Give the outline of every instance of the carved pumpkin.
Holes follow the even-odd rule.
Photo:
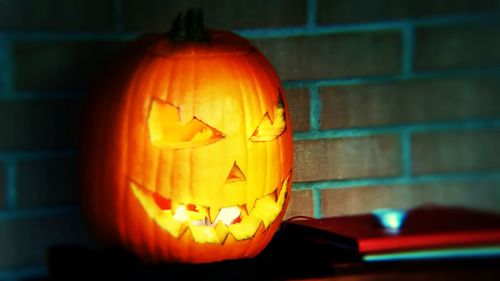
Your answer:
[[[244,39],[228,32],[199,30],[197,13],[189,12],[187,17],[180,17],[169,35],[149,35],[137,41],[117,65],[117,69],[91,98],[87,108],[82,147],[83,173],[82,196],[89,224],[97,238],[105,242],[119,244],[131,250],[148,262],[173,261],[196,263],[254,257],[269,243],[283,216],[290,196],[292,160],[292,134],[287,103],[278,76],[264,56]],[[179,25],[188,28],[188,32],[178,32]]]

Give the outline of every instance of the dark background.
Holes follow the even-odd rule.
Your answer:
[[[91,244],[79,211],[77,193],[77,147],[82,101],[96,76],[116,52],[144,32],[165,32],[178,11],[192,7],[203,7],[207,27],[231,30],[250,39],[272,62],[283,80],[292,113],[295,145],[294,192],[287,216],[303,215],[320,217],[362,213],[381,207],[409,208],[426,203],[468,206],[500,212],[500,0],[305,0],[191,1],[129,0],[0,0],[0,197],[0,280],[44,274],[45,252],[50,244],[66,242]]]

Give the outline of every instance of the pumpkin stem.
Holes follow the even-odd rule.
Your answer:
[[[188,41],[195,42],[210,42],[210,35],[208,31],[204,27],[202,10],[198,8],[194,9],[190,9],[184,12],[180,12],[172,24],[171,29],[168,31],[167,36],[170,40],[177,42],[184,42]]]

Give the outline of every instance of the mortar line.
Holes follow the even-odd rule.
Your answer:
[[[73,157],[77,155],[77,149],[52,150],[36,150],[28,151],[30,150],[12,151],[4,151],[0,150],[0,161],[3,161],[7,163],[10,161],[28,160],[43,159],[52,158],[69,157]]]
[[[80,100],[86,97],[85,93],[81,92],[56,92],[52,93],[44,92],[18,92],[14,95],[0,96],[0,101],[26,101],[53,100]]]
[[[13,220],[30,219],[34,217],[51,217],[59,215],[76,214],[80,212],[80,205],[69,205],[67,206],[54,207],[46,208],[36,208],[24,209],[8,210],[4,210],[0,211],[0,222],[7,220]]]
[[[128,41],[133,40],[137,38],[143,34],[136,32],[111,32],[107,31],[103,32],[51,32],[29,31],[28,32],[24,31],[25,32],[0,32],[0,33],[11,40],[36,41],[80,41],[103,40],[124,41]]]
[[[4,97],[8,97],[12,95],[13,86],[12,85],[13,74],[13,70],[11,58],[11,46],[9,40],[4,36],[0,34],[0,98]]]
[[[434,17],[425,19],[407,20],[385,21],[365,23],[347,24],[335,24],[316,26],[314,28],[300,27],[277,28],[267,29],[243,29],[235,30],[235,32],[245,37],[253,39],[278,38],[301,36],[313,36],[329,34],[334,34],[355,32],[386,31],[396,30],[400,31],[410,24],[417,27],[440,26],[445,26],[466,23],[490,23],[500,21],[500,17],[496,14],[492,13],[481,13],[483,14],[440,17]]]
[[[311,190],[313,203],[313,216],[316,218],[320,218],[322,217],[321,202],[321,193],[319,189],[313,187]]]
[[[115,0],[114,3],[114,27],[116,32],[120,32],[123,31],[123,4],[122,0]]]
[[[343,180],[325,180],[313,182],[293,182],[293,190],[298,190],[309,189],[313,190],[334,189],[355,188],[359,187],[378,186],[383,185],[422,184],[440,182],[482,182],[486,181],[491,182],[500,182],[500,172],[482,172],[459,173],[433,174],[419,175],[409,178],[401,176],[396,177],[374,178],[351,179]]]
[[[48,273],[46,266],[42,265],[38,266],[25,266],[11,270],[0,270],[0,280],[11,281],[23,280],[28,279],[36,279],[45,277]]]
[[[0,270],[0,280],[7,281],[18,281],[19,279],[15,271],[4,271]]]
[[[412,73],[408,75],[401,74],[385,76],[357,77],[352,77],[316,80],[308,80],[286,81],[282,82],[285,88],[303,88],[337,86],[356,85],[360,84],[379,83],[387,83],[403,81],[408,81],[438,78],[457,78],[466,76],[470,78],[479,77],[497,76],[500,75],[500,67],[492,67],[494,68],[472,69],[418,73]],[[0,101],[21,100],[56,99],[80,99],[85,97],[85,93],[81,91],[53,92],[52,91],[48,92],[43,91],[39,92],[35,91],[21,91],[16,93],[16,95],[0,95]]]
[[[402,65],[403,75],[409,76],[412,73],[413,65],[414,50],[415,36],[415,29],[413,25],[408,24],[403,27],[402,34],[402,47],[403,45],[402,54]]]
[[[493,12],[485,12],[472,15],[468,15],[446,16],[442,16],[432,17],[414,20],[412,21],[417,27],[421,27],[442,26],[453,25],[465,23],[492,23],[500,21],[500,17],[497,13]]]
[[[386,134],[400,134],[405,130],[409,133],[417,133],[441,131],[471,131],[485,129],[496,129],[500,128],[500,119],[469,119],[467,120],[462,120],[443,122],[421,123],[414,123],[373,127],[348,128],[321,130],[311,131],[295,132],[293,136],[293,141],[308,140],[331,139],[338,138],[363,137]]]
[[[306,88],[317,87],[340,86],[375,83],[386,83],[404,81],[438,78],[457,78],[467,76],[471,78],[477,77],[500,76],[500,67],[492,67],[494,68],[472,69],[454,70],[417,73],[412,73],[408,75],[399,74],[386,76],[351,77],[316,80],[307,80],[283,81],[283,86],[286,88]],[[20,91],[13,95],[4,96],[0,95],[0,100],[26,100],[49,99],[79,99],[85,97],[85,93],[81,91],[53,92],[52,91],[48,92],[43,91],[39,92],[35,91]]]
[[[13,160],[12,160],[5,162],[6,180],[6,205],[7,209],[12,210],[16,208],[17,202],[17,173],[16,168],[17,170],[17,161]]]
[[[401,146],[402,164],[401,162],[402,167],[402,171],[403,177],[411,178],[412,174],[412,168],[411,147],[411,134],[408,130],[404,130],[401,134]]]
[[[312,87],[309,87],[310,107],[310,129],[313,130],[318,130],[320,127],[320,119],[322,104],[322,102],[319,95],[319,91],[318,87],[314,86],[310,86]]]
[[[317,19],[317,1],[315,0],[308,0],[307,3],[307,21],[306,26],[308,29],[312,29],[315,28]]]
[[[320,87],[331,86],[342,86],[375,83],[384,83],[414,80],[418,80],[438,78],[440,79],[453,78],[458,78],[466,76],[472,78],[477,77],[496,76],[500,75],[500,67],[486,67],[488,68],[466,69],[462,69],[438,71],[430,71],[417,73],[413,72],[407,75],[399,74],[383,76],[372,76],[350,77],[342,77],[330,79],[302,80],[298,80],[294,81],[288,80],[283,81],[284,87],[291,88],[302,88],[314,86]]]
[[[373,31],[402,30],[407,24],[412,24],[417,27],[440,26],[452,25],[464,23],[491,23],[500,21],[500,17],[495,13],[480,13],[482,14],[426,18],[426,19],[388,21],[366,23],[348,24],[334,24],[318,26],[316,25],[312,28],[308,28],[308,25],[301,27],[269,28],[239,29],[233,31],[245,37],[253,39],[299,36],[303,35],[310,36],[328,34],[352,32],[366,32]],[[101,40],[105,39],[120,40],[131,40],[136,38],[142,34],[138,32],[122,32],[116,33],[104,32],[100,33],[90,32],[59,32],[18,31],[14,32],[0,32],[10,39],[37,40]]]

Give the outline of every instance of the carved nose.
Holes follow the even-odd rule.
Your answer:
[[[226,182],[227,183],[229,183],[241,181],[245,181],[246,179],[246,178],[240,167],[234,161],[234,163],[227,177]]]

